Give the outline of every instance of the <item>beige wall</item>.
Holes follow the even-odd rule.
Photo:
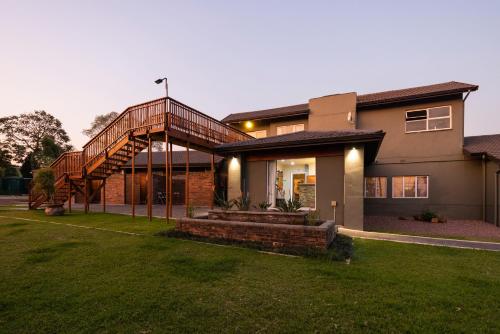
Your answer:
[[[404,162],[434,160],[445,160],[456,159],[463,156],[463,142],[464,106],[462,99],[455,99],[446,101],[427,103],[373,110],[358,111],[357,125],[359,129],[367,129],[384,130],[386,133],[377,157],[377,162]],[[444,105],[451,105],[452,109],[452,130],[433,131],[413,133],[405,133],[405,111]]]
[[[243,127],[244,122],[240,123],[236,123],[230,124],[233,126],[245,132],[249,132],[261,130],[267,130],[267,136],[273,136],[277,135],[277,127],[279,126],[299,124],[304,124],[304,130],[308,130],[308,121],[307,117],[294,117],[296,118],[288,119],[267,120],[259,121],[254,121],[254,127],[250,130]]]
[[[310,111],[309,116],[309,130],[314,131],[326,131],[352,129],[355,129],[356,109],[356,93],[346,93],[314,98],[309,100],[309,107]],[[349,112],[352,118],[352,122],[348,121]]]
[[[267,161],[249,161],[246,166],[246,170],[247,190],[249,194],[251,201],[252,205],[258,206],[258,203],[265,201],[267,202]]]
[[[317,176],[316,193],[317,209],[319,210],[321,219],[336,220],[336,224],[344,224],[344,158],[342,154],[336,156],[320,157],[316,157],[316,178]],[[334,210],[331,204],[332,200],[337,202],[336,212],[334,218]]]
[[[231,158],[231,156],[228,160],[228,167],[227,190],[227,200],[235,199],[241,196],[241,158],[237,157]]]
[[[354,150],[351,146],[346,146],[344,156],[344,208],[344,226],[353,229],[363,230],[364,210],[363,206],[364,202],[363,194],[364,174],[364,150],[363,146],[356,146]]]

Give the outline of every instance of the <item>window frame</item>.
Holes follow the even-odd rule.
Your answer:
[[[405,110],[405,133],[415,133],[424,132],[441,131],[450,130],[454,128],[452,123],[453,119],[452,115],[453,115],[452,105],[439,105],[441,106],[436,106],[424,108],[420,108],[411,110]],[[408,121],[408,113],[415,112],[418,111],[426,111],[426,119],[425,117],[426,125],[426,130],[417,130],[409,131],[407,126],[408,122],[423,121],[421,120]],[[434,129],[429,129],[429,120],[448,119],[448,117],[450,121],[450,125],[448,128]],[[437,108],[443,108],[445,107],[449,108],[449,116],[433,117],[429,119],[429,110]]]
[[[388,177],[386,176],[365,176],[364,179],[364,198],[371,199],[383,199],[387,198],[387,185]],[[370,197],[372,196],[367,196],[367,179],[369,178],[383,178],[386,180],[385,183],[385,196],[378,196]],[[376,191],[375,192],[376,194]]]
[[[394,199],[429,199],[430,179],[429,175],[397,175],[391,177],[391,197]],[[413,197],[406,197],[405,194],[405,177],[414,177],[415,179],[414,183],[415,189],[415,196]],[[402,185],[403,189],[402,194],[403,196],[399,197],[395,197],[394,186],[394,178],[397,177],[402,177],[403,179]],[[425,177],[427,181],[426,184],[426,195],[425,197],[421,196],[418,196],[418,177]]]
[[[245,132],[249,135],[253,137],[254,137],[254,139],[264,138],[268,137],[267,134],[267,129],[260,129],[262,130],[257,130]],[[256,134],[258,132],[262,132],[260,133],[264,132],[265,134],[265,136],[263,137],[255,137],[251,134],[254,133]]]
[[[276,126],[276,135],[282,135],[287,134],[294,133],[302,131],[306,130],[305,129],[305,123],[296,123],[294,124],[289,124]],[[292,128],[294,131],[283,133],[278,133],[279,131],[277,130],[281,128],[285,128],[287,127],[292,127]],[[302,126],[302,130],[296,130],[295,131],[295,127]]]

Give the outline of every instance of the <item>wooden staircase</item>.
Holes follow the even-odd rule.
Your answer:
[[[181,145],[186,144],[192,148],[210,152],[219,144],[252,139],[249,135],[221,122],[182,103],[171,98],[163,98],[129,107],[85,145],[82,151],[64,153],[49,166],[54,170],[56,181],[56,187],[55,202],[64,203],[76,192],[82,193],[87,199],[86,182],[90,180],[102,180],[103,185],[107,177],[115,173],[119,173],[126,163],[147,147],[150,140],[163,140],[168,136],[170,142]],[[29,209],[35,209],[46,203],[48,199],[44,195],[30,191]],[[96,194],[90,194],[91,198]]]

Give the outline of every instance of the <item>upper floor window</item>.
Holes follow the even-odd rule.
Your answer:
[[[247,134],[255,138],[263,138],[267,137],[267,130],[259,130],[255,131],[247,132]]]
[[[295,124],[291,125],[277,126],[277,135],[279,135],[297,132],[302,131],[304,131],[304,124]]]
[[[406,113],[406,133],[428,131],[444,130],[452,128],[451,117],[451,106],[439,106],[441,107],[436,107],[424,109],[408,111]]]

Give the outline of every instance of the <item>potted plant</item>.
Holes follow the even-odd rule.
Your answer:
[[[63,215],[65,211],[62,203],[55,203],[55,176],[53,170],[50,168],[43,168],[38,171],[34,177],[34,188],[35,192],[43,194],[47,200],[48,203],[45,209],[45,214],[49,216]]]

